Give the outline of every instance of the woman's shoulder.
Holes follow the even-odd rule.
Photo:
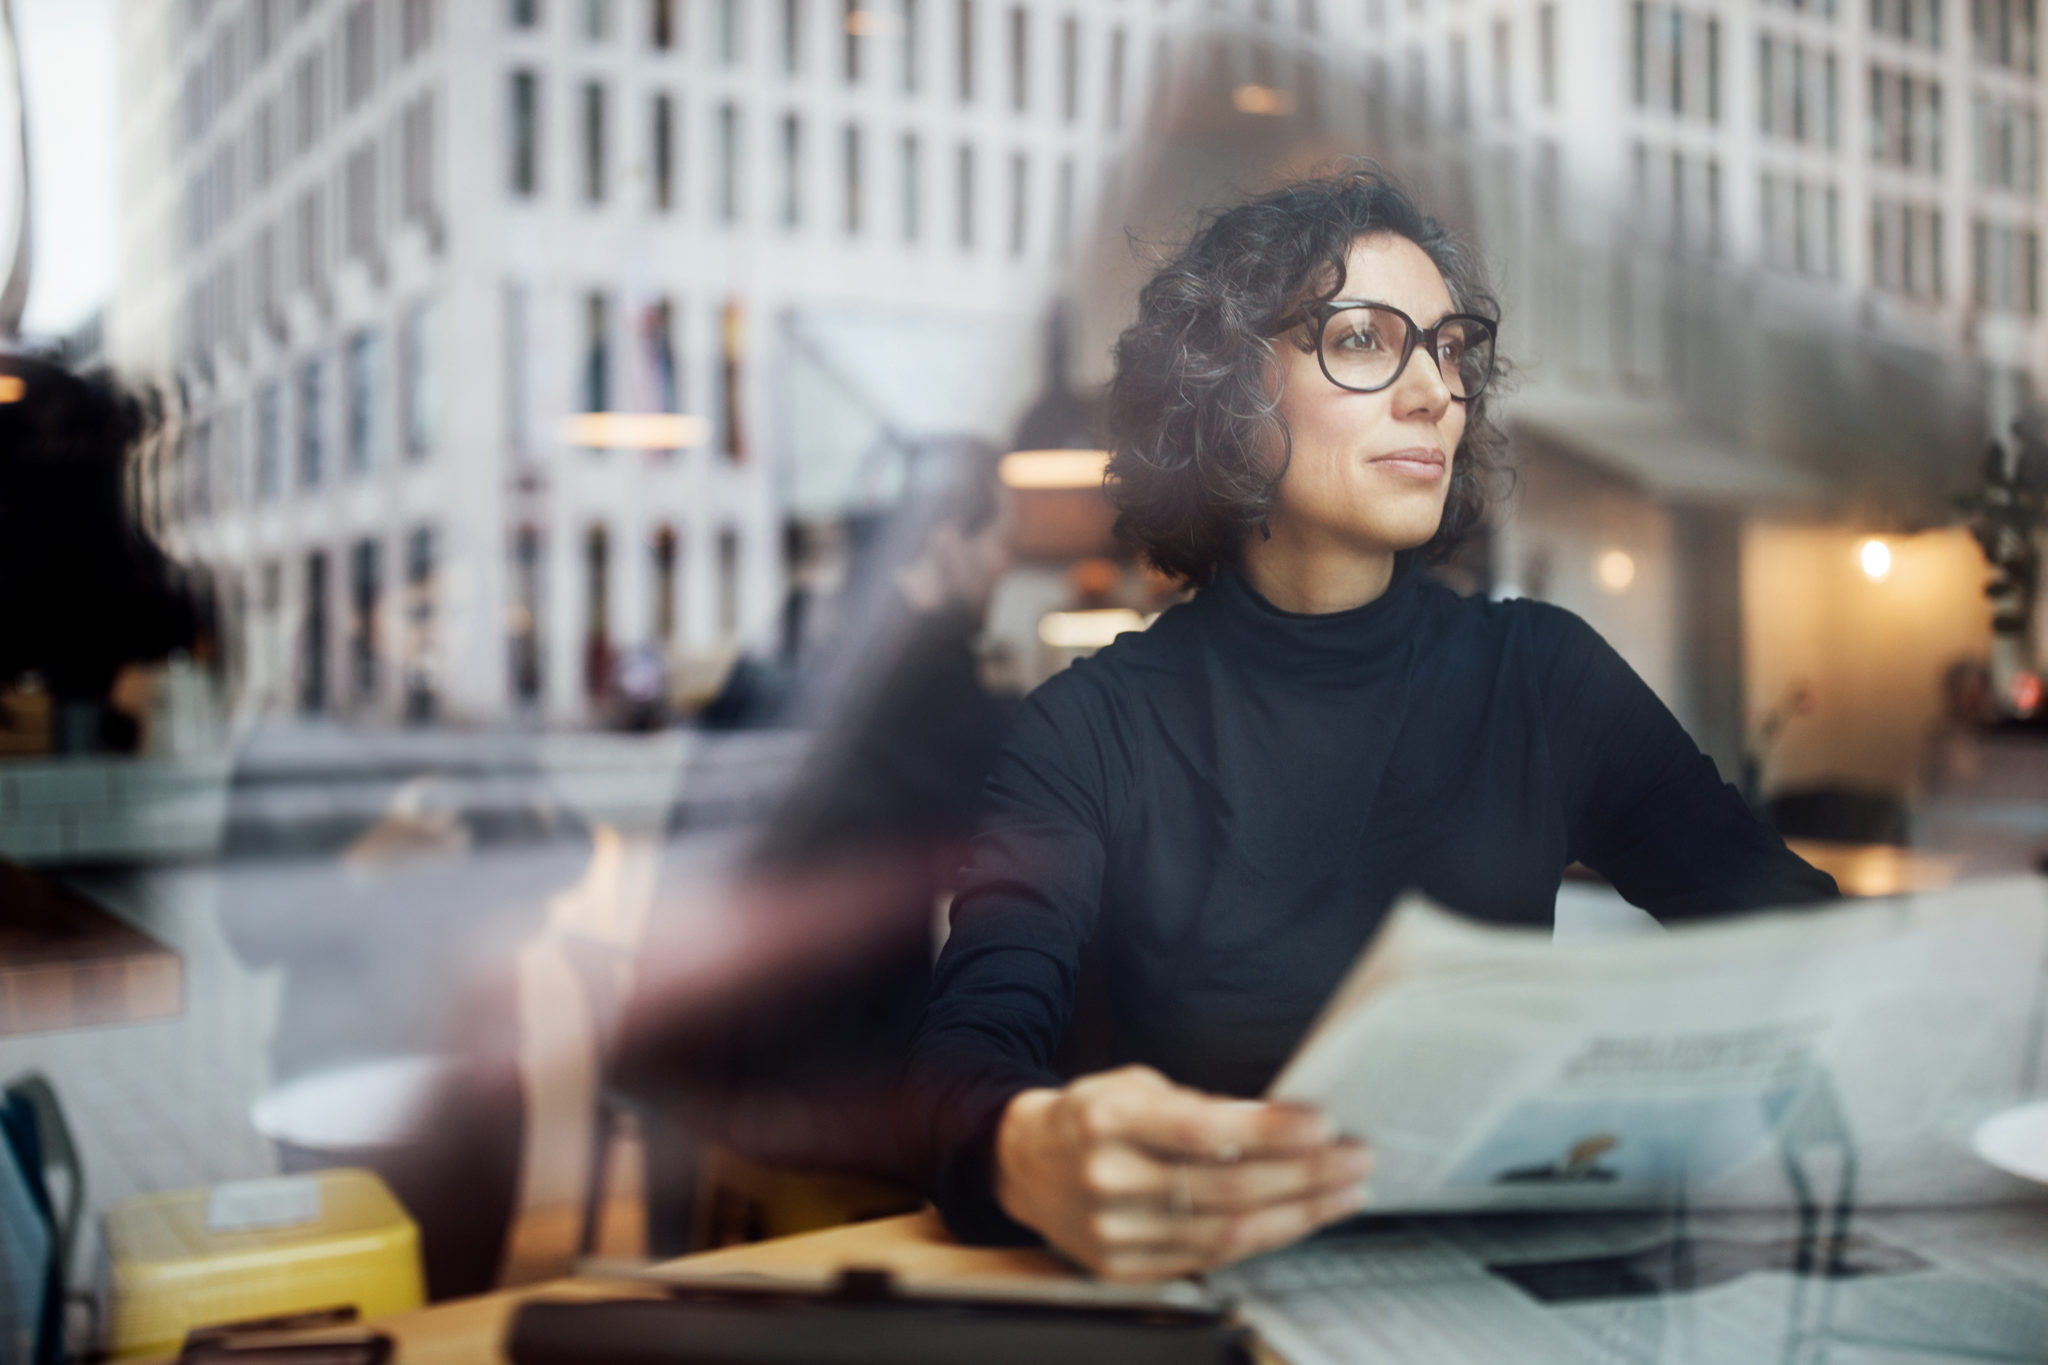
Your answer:
[[[1568,609],[1549,602],[1520,596],[1494,597],[1484,592],[1464,594],[1437,580],[1427,579],[1418,587],[1424,603],[1441,630],[1478,632],[1546,655],[1600,645],[1603,637],[1584,619]]]

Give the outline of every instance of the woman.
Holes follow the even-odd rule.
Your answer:
[[[1483,920],[1547,924],[1563,868],[1577,858],[1664,920],[1830,897],[1836,889],[1754,817],[1641,680],[1582,620],[1543,603],[1460,598],[1418,572],[1476,525],[1500,436],[1486,416],[1496,310],[1473,255],[1375,169],[1354,169],[1221,213],[1141,291],[1139,318],[1121,337],[1110,399],[1118,525],[1158,566],[1199,588],[1193,599],[1048,682],[1026,701],[989,780],[989,816],[965,873],[910,1072],[916,1108],[932,1139],[933,1194],[957,1234],[982,1241],[1035,1233],[1098,1274],[1129,1279],[1187,1273],[1283,1244],[1357,1209],[1370,1153],[1330,1133],[1316,1112],[1256,1101],[1398,894],[1410,887]],[[1094,945],[1110,996],[1113,1070],[1068,1083],[1054,1069],[1084,949]]]

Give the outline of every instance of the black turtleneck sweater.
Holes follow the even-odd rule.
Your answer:
[[[1073,1010],[1082,952],[1092,940],[1109,1001],[1108,1061],[1147,1063],[1183,1084],[1240,1097],[1261,1093],[1400,893],[1414,887],[1448,907],[1488,921],[1548,925],[1563,869],[1576,859],[1604,874],[1627,899],[1665,920],[1832,897],[1836,888],[1755,817],[1640,677],[1579,617],[1543,603],[1462,598],[1403,564],[1383,596],[1353,611],[1308,616],[1275,609],[1229,568],[1193,599],[1051,679],[1025,701],[986,790],[989,813],[964,873],[908,1076],[907,1113],[927,1148],[932,1194],[955,1232],[972,1241],[1020,1236],[992,1199],[989,1150],[1001,1110],[1019,1089],[1062,1082],[1054,1061]]]

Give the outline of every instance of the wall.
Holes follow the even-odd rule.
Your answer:
[[[1988,613],[1982,591],[1986,571],[1976,544],[1959,527],[1885,539],[1893,557],[1890,573],[1881,581],[1870,580],[1859,566],[1859,548],[1869,536],[1845,528],[1758,521],[1745,529],[1742,554],[1744,637],[1751,732],[1788,689],[1803,682],[1813,694],[1812,712],[1790,720],[1764,769],[1764,790],[1836,780],[1909,794],[1917,792],[1926,735],[1939,716],[1941,675],[1957,659],[1988,656]]]

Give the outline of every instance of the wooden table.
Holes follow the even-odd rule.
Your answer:
[[[183,1011],[182,964],[177,953],[88,899],[50,879],[0,859],[0,1036],[175,1017]]]
[[[908,1281],[931,1283],[958,1278],[1058,1279],[1074,1277],[1075,1271],[1045,1253],[1026,1249],[964,1247],[950,1239],[935,1213],[928,1211],[698,1254],[665,1264],[701,1272],[740,1272],[802,1276],[827,1274],[845,1266],[885,1268]],[[515,1308],[531,1298],[591,1299],[654,1292],[629,1281],[577,1278],[455,1301],[381,1320],[375,1325],[395,1340],[397,1365],[450,1365],[505,1361],[501,1346]]]

